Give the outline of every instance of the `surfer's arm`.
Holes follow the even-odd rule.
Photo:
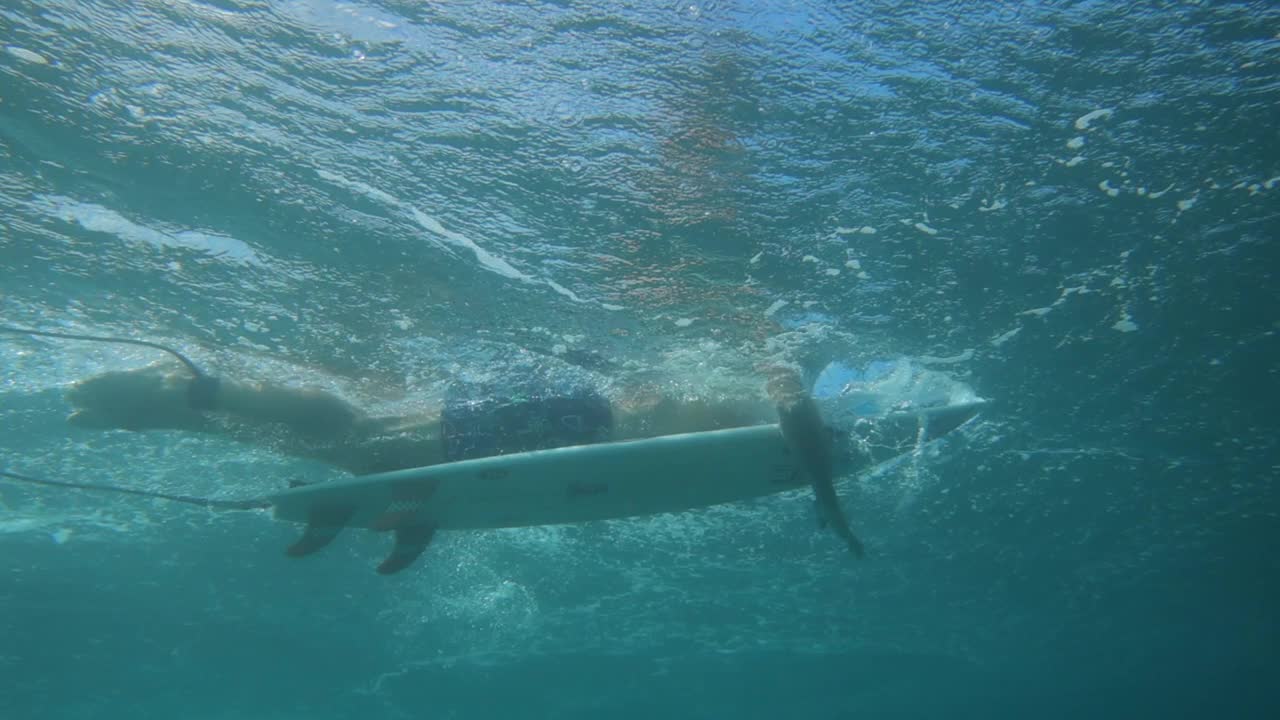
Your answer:
[[[771,369],[768,384],[768,394],[775,404],[778,418],[784,437],[796,453],[810,480],[821,519],[845,541],[850,550],[860,557],[864,554],[863,545],[850,528],[834,487],[835,476],[833,438],[822,418],[817,403],[806,389],[798,371],[787,367],[779,366]]]

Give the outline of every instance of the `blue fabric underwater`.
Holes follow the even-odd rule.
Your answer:
[[[0,19],[0,324],[148,339],[178,348],[218,377],[323,387],[380,416],[409,417],[438,406],[467,421],[456,387],[501,387],[508,376],[562,378],[599,426],[603,399],[650,392],[688,399],[760,392],[762,366],[791,361],[814,377],[824,414],[844,418],[987,397],[992,409],[953,438],[839,483],[840,498],[869,553],[860,563],[815,522],[812,493],[800,491],[689,513],[602,523],[439,535],[417,565],[389,579],[369,571],[388,551],[387,537],[363,531],[300,561],[281,555],[299,531],[260,512],[232,513],[0,482],[0,717],[7,718],[776,718],[1269,718],[1279,716],[1280,453],[1278,449],[1280,162],[1280,8],[1267,2],[1059,3],[797,2],[412,3],[394,0],[8,0]],[[97,431],[68,424],[67,388],[78,379],[172,360],[152,349],[0,335],[0,470],[228,500],[346,476],[323,463],[284,456],[269,433],[241,444],[212,433]],[[498,430],[458,439],[455,456],[482,451]]]

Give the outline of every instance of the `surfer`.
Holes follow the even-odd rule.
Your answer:
[[[552,447],[634,439],[779,422],[785,438],[798,455],[814,489],[819,517],[860,557],[864,548],[850,527],[834,488],[835,466],[833,433],[824,425],[818,407],[794,368],[772,366],[764,396],[702,400],[640,391],[610,401],[588,385],[544,383],[496,387],[461,386],[451,389],[441,407],[406,416],[374,416],[329,391],[215,377],[166,362],[130,370],[107,372],[75,383],[66,394],[74,409],[67,421],[83,429],[178,430],[219,434],[243,442],[264,445],[285,454],[316,459],[360,475]],[[930,438],[918,437],[916,414],[906,417],[896,441],[865,445],[855,465],[864,467],[905,451],[915,442],[940,436],[972,417],[977,410],[970,408],[930,422]],[[883,437],[895,418],[890,416],[871,429]]]
[[[593,388],[582,384],[527,382],[504,386],[460,385],[451,388],[441,406],[402,416],[375,416],[326,390],[191,374],[168,362],[134,369],[108,372],[74,383],[66,394],[74,409],[67,421],[74,426],[93,429],[178,430],[219,434],[240,441],[267,446],[285,454],[316,459],[359,475],[530,450],[774,423],[775,411],[767,398],[698,399],[673,397],[656,392],[638,392],[610,401]]]
[[[779,365],[766,367],[766,392],[757,397],[706,399],[644,391],[625,392],[609,400],[588,384],[526,379],[499,386],[459,385],[450,388],[440,406],[406,416],[376,416],[327,391],[212,376],[175,350],[147,341],[45,332],[0,326],[1,332],[140,345],[168,352],[182,364],[158,363],[135,369],[108,372],[74,383],[66,395],[74,410],[68,418],[72,425],[91,429],[172,430],[214,433],[296,456],[320,460],[359,475],[420,467],[490,456],[551,448],[777,423],[813,488],[821,524],[831,527],[855,555],[863,556],[863,546],[849,526],[834,487],[838,455],[856,470],[896,457],[916,445],[944,435],[976,415],[980,403],[890,413],[858,420],[853,428],[829,429],[797,368]],[[266,501],[221,501],[86,484],[43,480],[5,471],[3,477],[46,485],[124,492],[228,509],[250,509],[270,506]],[[397,572],[423,552],[434,530],[415,527],[396,528],[396,550],[378,571]],[[350,517],[313,517],[303,538],[289,549],[292,556],[308,555],[327,544]],[[836,448],[838,437],[855,441]]]

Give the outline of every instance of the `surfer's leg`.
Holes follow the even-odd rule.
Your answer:
[[[440,444],[438,413],[428,411],[416,417],[372,418],[342,398],[325,391],[219,378],[208,393],[193,407],[190,375],[177,366],[160,364],[128,371],[108,372],[73,384],[66,396],[76,410],[67,419],[74,426],[98,429],[153,430],[159,429],[197,431],[223,435],[242,442],[266,446],[287,454],[319,459],[357,473],[430,465],[444,460]]]
[[[67,399],[77,408],[68,419],[73,425],[103,429],[172,429],[216,431],[217,427],[207,422],[211,414],[231,418],[242,424],[273,424],[314,439],[335,437],[352,432],[364,419],[363,413],[337,396],[319,390],[237,381],[225,378],[205,378],[205,393],[192,393],[193,377],[170,364],[154,364],[137,370],[109,372],[75,383],[67,393]]]

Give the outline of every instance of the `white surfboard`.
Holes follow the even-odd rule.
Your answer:
[[[370,475],[286,490],[270,497],[276,519],[310,523],[317,508],[355,508],[344,526],[388,530],[410,524],[426,524],[438,529],[498,528],[581,522],[687,510],[761,496],[803,486],[808,482],[793,459],[777,425],[759,426],[518,453]]]
[[[394,547],[377,571],[388,575],[408,567],[428,546],[437,530],[496,528],[571,523],[683,511],[762,496],[805,486],[809,481],[776,424],[517,453],[357,477],[345,480],[293,488],[263,499],[278,519],[307,524],[303,536],[285,551],[294,558],[309,555],[327,546],[343,529],[354,527],[393,532]],[[977,415],[980,402],[917,413],[902,413],[855,425],[848,436],[855,439],[864,465],[902,454],[908,447],[938,438]],[[850,459],[837,451],[837,466]]]

